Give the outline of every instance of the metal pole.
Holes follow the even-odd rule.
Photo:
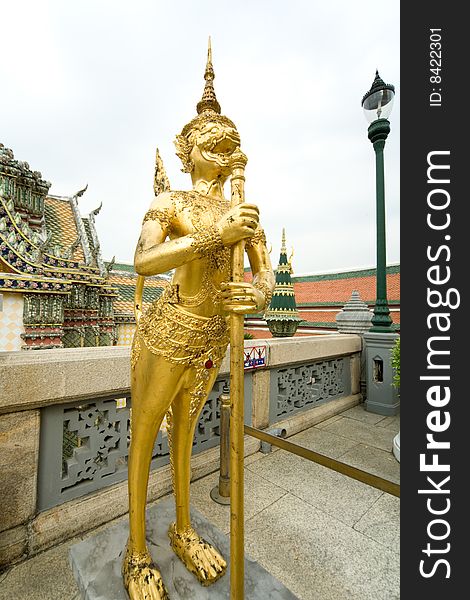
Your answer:
[[[231,409],[230,432],[230,495],[231,499],[230,542],[231,553],[230,560],[230,600],[243,600],[244,596],[244,359],[244,338],[243,334],[244,320],[244,315],[230,314],[230,381]],[[232,206],[244,202],[244,170],[247,160],[246,156],[240,151],[235,151],[231,158],[232,176],[231,180]],[[243,282],[244,266],[244,242],[240,241],[232,247],[232,282]]]
[[[347,464],[318,453],[293,443],[269,432],[264,431],[245,425],[245,433],[258,439],[267,444],[273,445],[331,469],[356,480],[398,497],[400,496],[400,487],[398,484],[369,473]]]
[[[219,427],[220,437],[220,468],[218,485],[213,488],[210,493],[211,499],[220,504],[226,505],[230,504],[230,434],[229,430],[230,426],[230,398],[228,385],[224,385],[223,391],[219,398],[220,402],[220,423]]]
[[[384,119],[378,119],[369,126],[368,132],[368,136],[373,144],[376,157],[376,219],[377,241],[376,239],[377,253],[376,294],[376,303],[374,309],[374,314],[370,331],[381,332],[390,332],[392,323],[387,300],[386,273],[386,239],[385,214],[384,158],[383,153],[386,139],[390,130],[390,124],[388,120]]]

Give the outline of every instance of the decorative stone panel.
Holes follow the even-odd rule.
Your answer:
[[[80,403],[47,407],[41,410],[41,432],[38,491],[38,509],[43,510],[126,479],[127,473],[128,447],[130,440],[131,399],[127,396],[124,403],[123,398],[95,399]],[[217,380],[199,419],[193,443],[193,453],[219,444],[220,413],[218,400],[226,378]],[[153,452],[152,469],[169,463],[168,439],[166,431],[163,426],[157,437]],[[251,375],[245,377],[245,404],[246,422],[251,423]]]
[[[345,357],[295,366],[291,366],[271,370],[270,422],[285,418],[294,413],[311,408],[322,403],[351,394],[350,357]]]

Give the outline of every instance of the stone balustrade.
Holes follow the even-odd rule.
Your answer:
[[[101,347],[0,353],[0,567],[31,555],[127,513],[127,454],[130,399],[130,347]],[[333,335],[263,340],[246,340],[245,345],[246,358],[260,356],[261,366],[245,370],[245,411],[247,424],[262,429],[281,422],[291,435],[359,402],[361,337],[355,335]],[[223,385],[229,378],[229,359],[226,355],[213,391],[202,413],[195,438],[192,465],[192,480],[198,479],[218,469],[219,412],[217,400]],[[155,445],[148,497],[150,501],[172,491],[166,435],[163,429]],[[246,437],[245,455],[255,453],[260,445],[256,439]]]

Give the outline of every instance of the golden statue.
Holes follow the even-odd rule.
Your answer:
[[[209,42],[203,97],[197,105],[197,116],[184,127],[175,144],[185,172],[191,173],[192,191],[171,191],[157,151],[154,199],[145,215],[135,255],[135,268],[139,276],[136,295],[136,327],[131,354],[132,421],[128,479],[130,532],[122,569],[124,583],[131,600],[159,600],[168,597],[162,578],[147,548],[145,538],[145,511],[149,471],[155,439],[166,414],[176,508],[176,522],[171,525],[168,533],[173,550],[203,585],[209,585],[225,573],[227,563],[217,550],[198,535],[191,525],[189,500],[190,464],[193,437],[199,415],[214,384],[229,341],[228,318],[242,324],[244,314],[263,310],[268,303],[275,283],[264,234],[259,224],[258,207],[243,201],[242,172],[247,159],[240,150],[240,137],[233,122],[222,114],[213,87],[214,72]],[[161,296],[142,315],[141,300],[144,277],[165,272],[175,268],[172,280]],[[244,243],[253,273],[253,285],[233,276],[234,247],[243,249]],[[232,174],[232,206],[224,196],[224,184]]]

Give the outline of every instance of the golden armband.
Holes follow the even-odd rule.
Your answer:
[[[159,223],[162,229],[169,230],[171,226],[171,220],[172,218],[170,210],[167,208],[162,209],[158,208],[148,210],[143,219],[143,224],[147,221],[151,220]]]
[[[254,284],[255,288],[262,292],[265,298],[265,310],[267,310],[269,306],[272,296],[272,291],[270,287],[267,283],[263,282],[258,282]]]
[[[197,254],[202,257],[211,255],[225,248],[219,232],[216,227],[208,227],[192,234],[193,240],[191,244]]]

